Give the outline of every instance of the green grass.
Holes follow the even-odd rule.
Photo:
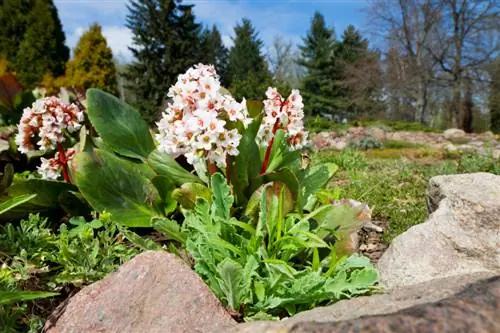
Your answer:
[[[457,159],[445,159],[442,154],[435,152],[427,154],[413,154],[411,158],[405,157],[404,150],[400,150],[399,156],[395,154],[390,158],[382,158],[373,155],[373,151],[362,152],[354,150],[347,150],[340,152],[321,152],[313,157],[313,161],[328,161],[336,163],[340,166],[340,170],[331,186],[340,188],[342,197],[358,200],[366,203],[372,208],[374,220],[383,220],[388,222],[388,227],[384,234],[384,241],[388,242],[412,226],[425,221],[428,215],[425,192],[429,179],[437,175],[477,172],[488,172],[500,174],[500,161],[487,157],[472,155],[464,155]]]

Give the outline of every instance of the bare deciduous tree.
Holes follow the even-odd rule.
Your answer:
[[[369,8],[369,17],[377,32],[383,36],[390,46],[394,56],[397,51],[400,55],[400,59],[404,61],[404,66],[399,66],[406,71],[394,76],[404,77],[403,81],[394,84],[406,92],[406,97],[414,101],[415,109],[413,121],[425,122],[428,116],[429,92],[436,64],[436,60],[430,56],[427,46],[432,38],[439,23],[440,11],[441,6],[439,2],[431,0],[373,0]]]

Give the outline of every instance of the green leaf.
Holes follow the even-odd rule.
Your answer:
[[[202,198],[208,200],[210,200],[212,193],[210,189],[204,185],[197,183],[185,183],[179,188],[175,189],[172,193],[172,198],[178,202],[183,208],[190,209],[194,208],[198,198]]]
[[[302,209],[306,204],[310,196],[315,194],[327,185],[338,169],[338,165],[331,163],[325,163],[309,168],[301,184],[300,209]]]
[[[152,217],[161,216],[159,212],[153,207],[160,202],[160,196],[153,184],[138,171],[134,164],[118,157],[108,152],[97,149],[91,153],[80,152],[75,156],[73,163],[75,174],[75,181],[82,194],[94,209],[100,212],[106,211],[112,214],[114,220],[123,225],[133,227],[148,227]]]
[[[173,212],[177,208],[177,204],[176,200],[172,196],[173,192],[176,188],[174,183],[170,181],[170,179],[166,177],[162,176],[156,176],[151,179],[151,181],[159,193],[163,203],[164,214],[167,215]]]
[[[379,280],[378,272],[372,267],[364,267],[366,268],[356,270],[351,273],[349,277],[349,292],[352,294],[364,294],[374,288],[372,288]]]
[[[260,280],[256,280],[254,283],[254,290],[257,297],[260,302],[264,302],[266,294],[265,284],[264,282]]]
[[[71,184],[63,182],[40,179],[29,179],[16,181],[6,190],[6,196],[0,199],[1,203],[18,196],[29,194],[37,194],[36,197],[13,208],[1,215],[0,219],[7,219],[5,220],[18,219],[24,217],[33,212],[47,212],[56,209],[60,209],[61,199],[64,193],[68,191],[77,191],[77,187]]]
[[[119,227],[120,233],[133,244],[139,248],[145,251],[151,250],[152,251],[157,251],[164,250],[159,245],[152,240],[147,238],[144,238],[133,232],[123,227]]]
[[[0,291],[0,305],[5,304],[9,304],[26,301],[57,296],[58,293],[49,292],[29,291]]]
[[[226,299],[227,303],[230,308],[235,310],[239,309],[241,303],[240,294],[241,285],[243,282],[243,267],[239,264],[233,260],[226,258],[221,263],[217,265],[217,272],[221,279],[220,287],[223,292]]]
[[[215,217],[219,217],[223,220],[228,220],[230,217],[230,212],[234,199],[231,194],[231,190],[226,181],[225,177],[219,173],[215,173],[211,179],[211,185],[213,196],[212,211]]]
[[[0,215],[1,215],[15,207],[29,201],[37,196],[36,194],[26,194],[28,195],[23,195],[15,197],[4,202],[0,203]]]
[[[148,157],[146,162],[158,175],[163,176],[169,179],[170,181],[179,186],[185,183],[203,183],[199,178],[185,170],[182,166],[178,164],[172,156],[166,153],[159,152],[158,150],[154,150]]]
[[[134,158],[145,158],[155,149],[155,145],[147,124],[136,110],[121,100],[112,95],[97,89],[91,89],[87,90],[87,112],[89,119],[100,137],[119,154]]]
[[[153,227],[159,232],[170,239],[176,240],[184,246],[186,242],[186,233],[182,232],[179,224],[175,221],[169,219],[161,218],[153,218],[151,223]]]
[[[236,196],[237,205],[243,205],[248,201],[249,193],[253,192],[257,187],[261,185],[262,181],[259,176],[261,164],[259,148],[255,140],[258,129],[258,125],[260,124],[260,118],[252,122],[247,129],[245,129],[243,133],[238,147],[239,153],[236,157],[230,157],[230,167],[228,168],[230,175],[231,183]]]
[[[291,169],[295,169],[300,167],[301,159],[300,151],[291,151],[286,139],[286,136],[284,131],[280,129],[275,133],[273,145],[271,150],[270,159],[266,172],[270,173],[282,167],[287,167]]]

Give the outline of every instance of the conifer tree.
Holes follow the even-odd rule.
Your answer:
[[[23,85],[27,87],[32,87],[39,83],[46,73],[56,76],[63,74],[65,63],[69,57],[69,50],[65,45],[65,36],[58,15],[57,10],[52,0],[5,0],[0,3],[0,48],[0,52],[9,62]]]
[[[361,33],[352,25],[349,25],[344,31],[342,35],[342,39],[339,45],[338,50],[338,56],[345,62],[349,63],[353,63],[363,57],[368,49],[368,40],[362,37]]]
[[[131,102],[137,106],[144,119],[152,123],[156,120],[164,107],[169,87],[175,83],[178,74],[184,72],[191,66],[199,61],[199,43],[200,25],[195,22],[195,18],[192,12],[192,5],[182,5],[180,0],[133,0],[128,4],[129,13],[126,26],[132,31],[134,47],[129,48],[136,59],[127,69],[125,77],[129,84],[128,89],[135,92],[135,98]]]
[[[228,82],[227,74],[227,70],[229,53],[228,49],[224,46],[221,35],[219,31],[214,24],[211,29],[205,29],[201,36],[201,53],[200,57],[202,63],[207,64],[213,64],[215,67],[221,79],[223,86],[227,86]]]
[[[235,98],[240,99],[244,97],[248,99],[263,99],[266,88],[272,83],[272,78],[261,50],[263,43],[251,23],[249,19],[243,19],[241,24],[236,25],[234,29],[235,35],[233,39],[234,44],[230,51],[228,69],[229,89]]]
[[[362,37],[360,32],[352,25],[349,25],[343,32],[341,41],[337,44],[336,53],[336,63],[339,70],[339,75],[338,80],[339,84],[338,91],[338,99],[337,106],[350,116],[354,116],[362,110],[358,110],[360,105],[359,98],[355,98],[352,84],[349,84],[352,79],[353,73],[355,67],[364,67],[365,61],[369,57],[373,58],[374,54],[368,52],[368,41]]]
[[[74,55],[72,60],[68,62],[67,67],[65,85],[75,88],[83,92],[90,88],[98,88],[113,94],[117,95],[117,75],[111,48],[107,44],[105,37],[102,34],[101,26],[97,24],[93,24],[80,38],[74,50]]]
[[[338,84],[336,80],[339,75],[339,70],[335,63],[335,53],[336,45],[334,29],[327,27],[323,16],[319,12],[315,12],[310,28],[305,38],[303,38],[303,44],[300,48],[301,52],[301,56],[298,63],[304,67],[306,72],[302,82],[302,91],[305,99],[306,111],[310,114],[315,114],[326,113],[333,114],[337,108]]]

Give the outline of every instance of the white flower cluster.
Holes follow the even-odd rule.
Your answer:
[[[304,104],[299,91],[294,89],[285,101],[276,88],[269,87],[266,92],[267,99],[264,102],[264,110],[265,114],[257,137],[260,145],[267,146],[270,140],[274,137],[275,133],[278,129],[283,129],[288,136],[288,139],[292,149],[296,150],[302,148],[306,145],[308,133],[305,131],[303,121],[304,114],[303,110]]]
[[[36,147],[33,141],[36,136],[40,140],[35,143],[42,152],[55,149],[58,143],[62,143],[66,140],[65,131],[72,132],[79,130],[84,119],[83,112],[79,110],[77,106],[73,104],[67,104],[56,97],[45,97],[34,102],[31,108],[24,109],[22,117],[18,127],[18,133],[15,139],[18,146],[18,150],[23,153],[36,150]]]
[[[59,152],[57,152],[53,158],[48,159],[41,157],[41,165],[37,167],[37,172],[41,175],[43,179],[57,180],[61,175],[61,171],[64,166]],[[75,153],[74,149],[71,148],[66,151],[65,156],[66,163],[74,157]]]
[[[179,75],[176,84],[169,89],[168,96],[172,99],[163,115],[162,119],[157,124],[160,133],[155,136],[159,144],[159,150],[175,156],[184,155],[188,162],[192,165],[205,158],[214,163],[219,167],[225,167],[227,155],[238,156],[238,148],[241,136],[236,129],[227,129],[229,123],[241,121],[245,127],[252,121],[248,114],[245,98],[240,104],[231,96],[222,94],[219,78],[213,66],[198,64],[191,68],[184,74]]]

